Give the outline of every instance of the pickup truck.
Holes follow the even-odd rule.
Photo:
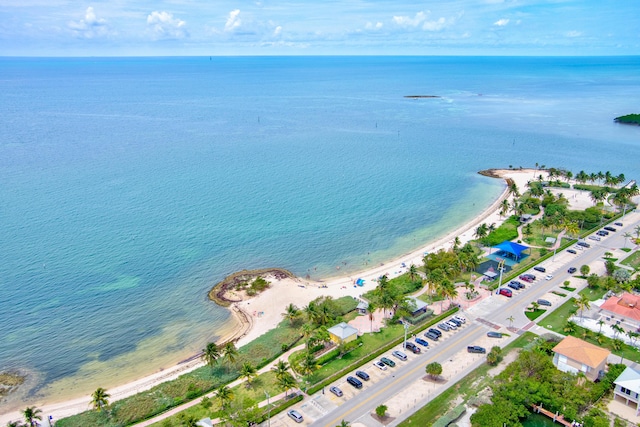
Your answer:
[[[486,353],[486,352],[485,348],[478,346],[469,346],[468,345],[467,350],[469,353]]]

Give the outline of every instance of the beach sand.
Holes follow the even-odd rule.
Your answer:
[[[453,238],[458,237],[463,244],[473,239],[476,227],[483,223],[500,225],[508,216],[502,217],[499,213],[502,201],[511,197],[505,182],[505,189],[495,201],[474,219],[434,242],[430,242],[411,252],[378,266],[347,276],[330,279],[326,281],[315,281],[298,278],[277,280],[272,281],[270,288],[253,298],[235,303],[230,307],[237,325],[229,334],[220,338],[219,343],[236,340],[238,348],[277,326],[287,305],[291,303],[302,308],[317,297],[327,295],[336,298],[349,295],[357,298],[367,291],[375,288],[375,279],[384,274],[391,278],[404,274],[411,264],[421,265],[425,253],[453,247]],[[111,402],[136,394],[204,365],[200,357],[195,357],[169,368],[140,379],[108,390]],[[90,396],[85,396],[61,403],[37,402],[30,403],[41,409],[44,416],[52,415],[56,420],[90,409]],[[521,193],[525,192],[527,182],[535,179],[540,175],[546,176],[546,172],[532,169],[520,169],[518,170],[494,170],[494,174],[504,179],[513,179]],[[0,415],[0,424],[3,425],[11,420],[21,419],[20,413],[15,412]],[[357,286],[353,283],[359,278],[366,280],[363,286]]]

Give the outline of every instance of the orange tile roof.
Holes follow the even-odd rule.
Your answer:
[[[610,354],[610,351],[594,345],[580,339],[571,336],[567,336],[553,348],[553,351],[568,358],[593,368],[599,367],[601,363],[607,359]]]
[[[640,321],[640,296],[635,295],[628,293],[623,293],[620,297],[616,296],[612,296],[603,303],[600,308],[632,320]]]

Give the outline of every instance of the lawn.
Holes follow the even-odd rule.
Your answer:
[[[593,288],[587,287],[585,288],[578,293],[581,295],[586,295],[589,300],[591,301],[595,301],[603,298],[607,291],[604,287],[597,287]]]
[[[543,322],[542,326],[548,329],[564,335],[563,329],[568,319],[572,314],[576,312],[577,308],[574,303],[575,300],[572,298],[557,308],[546,317]]]
[[[622,261],[620,263],[628,266],[634,268],[632,269],[636,270],[640,269],[640,251],[636,251],[627,257]]]
[[[465,401],[477,395],[479,391],[487,387],[492,378],[487,378],[487,373],[492,367],[485,363],[474,370],[462,379],[444,391],[400,424],[398,425],[403,427],[412,426],[429,426],[460,402],[458,400],[459,395]],[[536,338],[535,334],[526,332],[504,348],[502,353],[505,357],[509,352],[524,348]]]
[[[535,309],[537,310],[527,311],[526,310],[525,314],[529,320],[533,321],[547,311],[543,309]]]

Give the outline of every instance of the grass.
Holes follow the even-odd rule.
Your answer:
[[[640,251],[635,251],[630,255],[620,262],[620,263],[628,266],[633,268],[635,270],[640,269]]]
[[[564,293],[554,290],[550,292],[552,293],[559,296],[564,297],[568,296]]]
[[[526,315],[528,319],[532,321],[536,319],[544,313],[547,311],[543,309],[537,309],[530,311],[526,311],[525,314]]]
[[[487,364],[483,364],[471,372],[466,376],[443,392],[400,424],[401,427],[414,426],[430,426],[440,417],[450,410],[457,401],[457,397],[460,396],[466,401],[475,396],[491,382],[491,378],[487,378],[487,372],[493,368]],[[524,348],[536,339],[536,335],[530,332],[526,332],[504,348],[502,353],[503,357],[512,351]]]
[[[593,288],[587,287],[585,288],[578,293],[581,295],[585,295],[591,301],[595,301],[603,298],[607,291],[608,290],[603,287],[597,287]]]
[[[565,286],[560,286],[560,288],[567,291],[572,292],[576,290],[576,288]]]
[[[575,300],[572,298],[557,308],[547,316],[544,320],[544,325],[541,326],[559,333],[563,333],[563,329],[566,322],[569,317],[576,312],[577,308],[574,303]]]

